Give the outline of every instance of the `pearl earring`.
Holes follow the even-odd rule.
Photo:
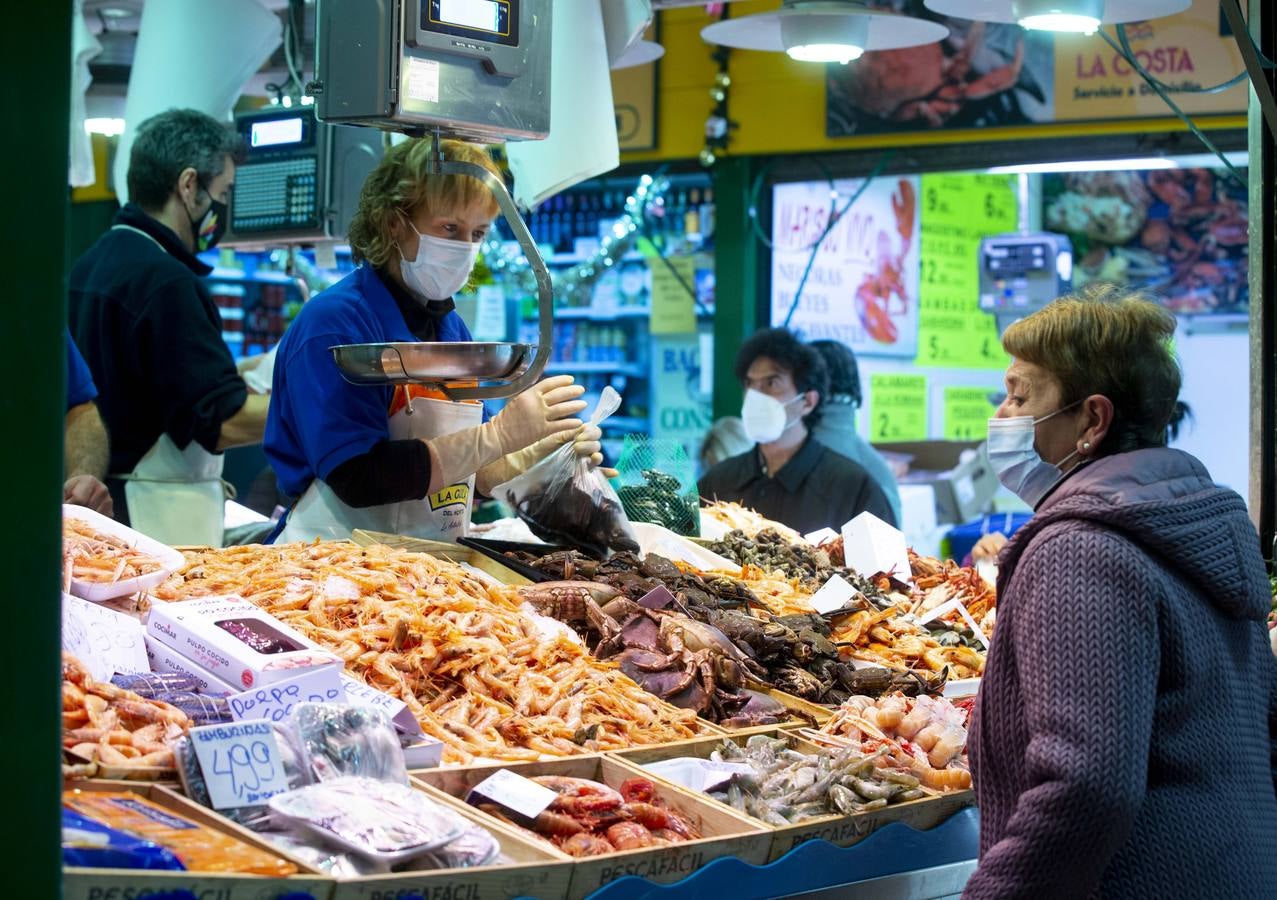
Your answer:
[[[1084,442],[1081,448],[1085,451],[1089,451],[1091,447],[1091,446],[1090,442]]]

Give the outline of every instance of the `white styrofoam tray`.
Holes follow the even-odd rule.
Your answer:
[[[72,518],[84,521],[100,532],[118,538],[143,553],[156,559],[160,564],[160,568],[152,573],[112,583],[101,583],[71,579],[69,593],[86,600],[100,602],[141,592],[157,586],[171,574],[185,564],[185,558],[180,552],[92,510],[75,505],[63,504],[63,519]]]

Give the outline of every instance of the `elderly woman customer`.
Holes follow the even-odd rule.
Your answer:
[[[1013,361],[1006,374],[1007,397],[990,424],[989,456],[1002,481],[1036,509],[999,555],[999,618],[972,724],[969,749],[982,820],[979,864],[963,897],[1277,897],[1277,797],[1274,792],[1275,665],[1263,621],[1272,601],[1257,535],[1239,495],[1215,485],[1200,461],[1165,444],[1182,379],[1170,346],[1176,320],[1159,306],[1104,285],[1058,301],[1008,328],[1002,340]]]

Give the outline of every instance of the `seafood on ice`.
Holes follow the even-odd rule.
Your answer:
[[[95,681],[76,657],[64,653],[62,691],[63,747],[87,762],[66,767],[65,775],[74,776],[95,774],[97,766],[174,768],[174,759],[170,742],[184,735],[193,724],[184,712],[166,702],[146,698],[107,682]]]
[[[734,502],[724,501],[714,501],[704,505],[701,510],[701,516],[720,524],[730,530],[738,530],[751,538],[763,530],[772,530],[788,542],[802,542],[802,536],[796,531],[781,523],[768,519],[751,509]]]
[[[624,675],[615,663],[594,659],[579,642],[560,632],[546,635],[535,619],[520,608],[521,600],[516,590],[482,581],[455,564],[426,555],[379,546],[362,548],[341,541],[270,546],[245,546],[188,553],[188,565],[151,592],[157,601],[178,601],[201,596],[238,594],[344,660],[347,673],[404,702],[426,733],[445,743],[445,763],[472,763],[476,758],[505,761],[534,760],[685,739],[701,733],[694,713],[665,704]]]
[[[923,787],[934,790],[964,790],[972,786],[966,755],[968,710],[942,698],[893,694],[876,699],[859,696],[849,698],[821,728],[818,733],[804,732],[812,739],[840,746],[855,747],[864,752],[880,752],[895,765],[906,768],[917,776]]]
[[[582,857],[680,843],[701,838],[698,828],[687,817],[663,803],[652,781],[639,777],[627,779],[616,788],[588,779],[552,775],[532,776],[530,780],[555,792],[557,796],[550,806],[532,821],[530,830],[571,856]],[[480,809],[514,824],[496,805],[480,804]]]
[[[798,751],[787,738],[753,734],[743,746],[727,740],[711,753],[711,761],[747,764],[752,772],[734,774],[729,781],[710,791],[708,795],[772,826],[784,826],[831,815],[850,815],[928,796],[917,776],[880,749],[863,751],[853,746],[821,749],[808,753]]]

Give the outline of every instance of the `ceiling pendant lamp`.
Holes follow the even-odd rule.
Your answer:
[[[618,70],[631,68],[652,63],[664,56],[665,48],[657,42],[641,39],[631,44],[609,67],[613,70]]]
[[[859,0],[784,0],[780,9],[774,12],[726,19],[703,28],[700,35],[708,42],[740,49],[786,52],[794,60],[824,63],[846,63],[859,58],[865,51],[896,49],[937,42],[947,37],[948,29],[939,23],[872,8]]]
[[[951,17],[1000,23],[1018,24],[1027,29],[1065,33],[1093,34],[1102,24],[1121,24],[1178,14],[1191,6],[1192,0],[924,0],[926,7],[936,13]]]

